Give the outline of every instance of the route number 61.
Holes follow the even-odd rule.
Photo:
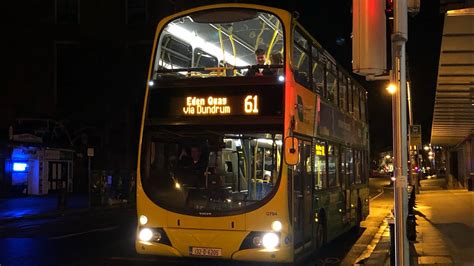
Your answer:
[[[252,114],[257,114],[259,113],[258,106],[258,95],[247,95],[244,102],[244,109],[245,113]]]

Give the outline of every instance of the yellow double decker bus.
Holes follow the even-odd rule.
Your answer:
[[[141,128],[137,175],[137,211],[138,219],[136,249],[137,253],[179,257],[204,257],[237,260],[292,262],[315,250],[360,223],[368,214],[368,136],[366,92],[298,22],[288,11],[265,6],[233,3],[204,6],[181,12],[165,18],[158,24],[151,59]]]

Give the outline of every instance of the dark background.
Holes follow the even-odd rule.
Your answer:
[[[224,2],[240,2],[269,5],[298,12],[303,26],[350,72],[351,62],[352,1],[345,0],[329,1],[306,1],[302,0],[266,1],[118,0],[32,0],[20,2],[10,1],[4,3],[2,30],[3,41],[0,45],[4,70],[0,85],[0,139],[7,140],[8,128],[19,117],[50,118],[60,121],[71,137],[67,144],[83,155],[75,163],[85,164],[86,147],[96,147],[93,168],[133,170],[136,165],[139,128],[147,73],[156,25],[160,19],[175,12],[200,5]],[[408,75],[412,82],[412,93],[415,124],[422,124],[423,143],[429,142],[433,109],[443,18],[439,1],[421,0],[420,14],[409,18],[409,39],[407,45]],[[363,77],[355,76],[368,91],[371,153],[389,149],[392,143],[391,110],[391,98],[384,89],[387,82],[366,82]]]

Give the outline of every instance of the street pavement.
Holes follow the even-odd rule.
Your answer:
[[[421,184],[421,193],[417,196],[415,212],[417,220],[417,241],[414,245],[417,255],[417,263],[420,265],[444,264],[445,265],[474,265],[474,192],[463,189],[444,189],[444,179],[423,180]]]
[[[49,194],[51,195],[39,196],[29,196],[13,198],[0,199],[0,223],[6,222],[27,217],[38,217],[50,215],[60,214],[61,212],[59,204],[59,194]],[[88,209],[88,200],[87,195],[75,194],[69,194],[64,207],[68,211]]]
[[[239,262],[228,262],[209,260],[172,259],[138,255],[134,249],[134,242],[136,226],[136,207],[128,205],[113,208],[95,209],[84,211],[54,213],[54,215],[36,216],[26,216],[22,219],[11,220],[0,224],[0,265],[127,265],[243,265]],[[387,184],[388,180],[377,180],[372,183],[371,195],[374,199],[371,203],[371,214],[360,229],[356,228],[331,242],[318,253],[298,265],[340,265],[346,256],[357,257],[361,254],[351,255],[354,244],[359,243],[359,253],[366,249],[361,242],[357,242],[362,238],[367,242],[372,241],[375,228],[381,223],[375,217],[383,217],[390,207],[383,206],[382,201],[389,202],[390,194],[381,193],[383,185]],[[246,265],[262,266],[267,264],[257,263],[246,263]],[[376,215],[379,211],[381,215]]]
[[[386,259],[388,250],[374,251],[381,239],[387,235],[387,230],[388,226],[384,219],[390,214],[390,212],[393,206],[393,189],[389,186],[390,182],[390,178],[372,178],[369,180],[370,188],[370,212],[368,217],[361,224],[361,228],[365,229],[363,233],[352,247],[350,251],[340,264],[343,265],[352,265],[356,263],[366,263],[369,259],[379,265],[383,265]]]
[[[474,192],[470,192],[464,189],[446,189],[446,183],[445,179],[421,180],[421,190],[420,194],[416,195],[416,203],[414,211],[417,225],[416,229],[417,234],[416,241],[410,241],[410,261],[411,265],[474,265]],[[379,239],[368,245],[366,258],[357,261],[361,264],[368,265],[390,265],[390,231],[386,222],[383,222],[373,240]],[[371,210],[371,215],[376,213],[372,203]],[[390,188],[386,188],[385,191],[390,190]],[[358,241],[353,249],[357,247]]]

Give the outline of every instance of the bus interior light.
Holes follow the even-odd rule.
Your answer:
[[[278,76],[278,79],[280,82],[284,82],[285,78],[283,75],[279,75],[281,76]]]
[[[192,32],[188,30],[183,27],[176,24],[169,24],[167,31],[174,36],[187,42],[187,43],[191,43],[197,47],[198,47],[212,55],[216,56],[219,60],[223,60],[225,58],[233,58],[233,55],[226,51],[223,54],[223,50],[219,47],[213,44],[206,41],[202,38],[198,36],[196,32]],[[247,62],[236,57],[235,62],[235,66],[245,66],[252,65]]]

